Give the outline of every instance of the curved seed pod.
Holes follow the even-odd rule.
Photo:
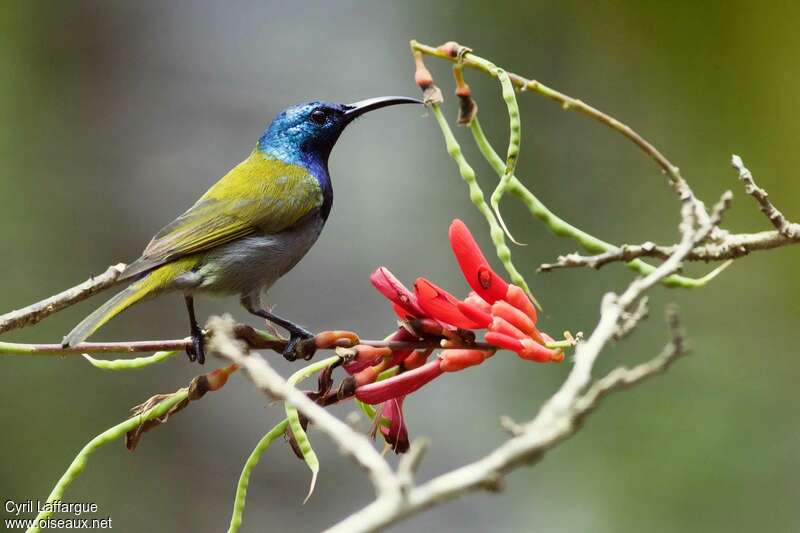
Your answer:
[[[390,378],[358,387],[355,394],[357,399],[363,402],[374,405],[400,396],[404,396],[417,390],[443,373],[438,359],[411,370],[407,371]]]
[[[165,361],[180,352],[178,351],[159,351],[150,356],[127,359],[119,359],[113,360],[97,359],[92,357],[88,354],[82,354],[87,361],[95,367],[105,370],[121,370],[138,369],[142,368]]]
[[[301,423],[299,413],[296,408],[287,402],[285,405],[285,411],[287,416],[289,427],[306,464],[312,472],[312,479],[310,484],[309,491],[303,503],[305,504],[312,494],[314,489],[319,470],[319,460],[311,445],[310,441],[307,434],[303,428]],[[294,386],[303,379],[341,360],[337,355],[300,369],[287,379],[287,383]]]
[[[284,419],[269,431],[259,442],[249,456],[243,468],[237,485],[233,510],[229,526],[228,533],[236,533],[240,528],[246,501],[246,497],[251,473],[263,454],[275,439],[283,435],[285,430],[288,425],[288,420]]]

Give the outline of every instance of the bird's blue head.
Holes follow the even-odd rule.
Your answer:
[[[326,167],[329,154],[344,129],[356,118],[367,112],[387,106],[408,103],[423,103],[416,99],[404,97],[379,97],[348,104],[342,104],[317,101],[296,105],[289,108],[277,115],[258,142],[257,149],[288,163],[301,164],[310,167]]]

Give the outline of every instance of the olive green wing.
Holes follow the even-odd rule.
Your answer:
[[[216,184],[191,208],[156,234],[145,249],[141,257],[129,265],[123,273],[120,279],[128,279],[175,259],[214,248],[257,232],[268,234],[277,233],[291,226],[322,204],[322,192],[317,180],[301,167],[263,158],[259,154],[254,162],[252,156],[236,167]]]

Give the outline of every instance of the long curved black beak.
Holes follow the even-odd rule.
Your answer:
[[[345,106],[346,110],[344,115],[348,123],[360,116],[368,112],[388,106],[403,104],[423,104],[422,101],[414,98],[395,96],[387,96],[383,97],[377,97],[363,100],[349,104]]]

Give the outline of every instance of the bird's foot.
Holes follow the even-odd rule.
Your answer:
[[[192,344],[186,348],[186,352],[190,361],[192,362],[196,361],[200,364],[204,364],[205,360],[204,339],[203,332],[198,330],[199,331],[193,331],[191,336]]]
[[[315,342],[315,335],[300,327],[289,330],[290,338],[281,354],[289,361],[294,361],[299,358],[306,360],[310,360],[314,355],[317,348]]]

